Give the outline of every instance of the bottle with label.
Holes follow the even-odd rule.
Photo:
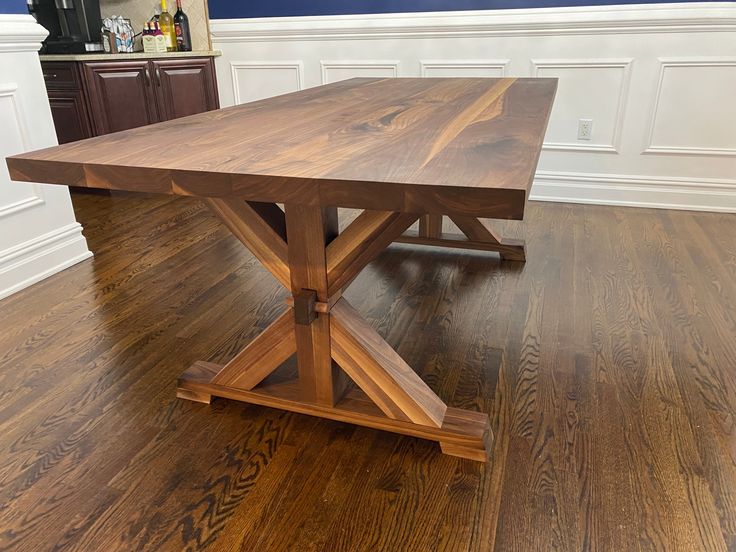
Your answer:
[[[191,38],[188,17],[184,12],[181,6],[181,0],[176,0],[177,10],[173,18],[174,22],[178,51],[192,51]]]
[[[153,24],[149,22],[146,22],[142,37],[143,51],[147,53],[156,53],[156,43],[154,33],[153,29],[152,31]]]
[[[173,17],[168,13],[167,9],[166,0],[161,0],[161,7],[162,11],[159,17],[159,22],[161,30],[165,38],[167,51],[177,51],[176,30],[175,32]]]
[[[153,35],[156,47],[155,52],[160,53],[166,52],[168,50],[167,43],[166,39],[160,27],[158,22],[154,22],[154,31]]]

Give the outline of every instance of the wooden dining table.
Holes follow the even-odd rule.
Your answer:
[[[276,97],[9,157],[7,163],[12,180],[115,190],[200,197],[237,238],[290,293],[284,309],[271,325],[223,366],[204,361],[196,362],[183,373],[177,382],[177,397],[207,403],[216,396],[438,441],[444,453],[485,462],[493,438],[488,413],[448,407],[342,295],[361,270],[393,242],[497,252],[509,262],[525,261],[524,243],[496,237],[484,219],[523,219],[557,85],[556,78],[357,78]],[[298,366],[294,377],[275,381],[268,376],[295,354]],[[362,210],[340,233],[338,226],[338,207]],[[443,217],[448,217],[463,234],[444,233]]]

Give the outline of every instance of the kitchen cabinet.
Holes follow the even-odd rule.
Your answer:
[[[59,144],[94,136],[106,134],[219,108],[213,59],[209,57],[184,57],[168,58],[163,57],[151,59],[120,59],[52,61],[41,61]]]
[[[53,120],[59,143],[65,143],[91,137],[93,134],[87,102],[83,90],[83,78],[79,67],[76,63],[60,62],[47,62],[42,65],[43,73]]]
[[[149,61],[89,62],[84,64],[84,71],[90,105],[90,111],[96,135],[107,134],[159,122],[150,74]]]
[[[156,98],[161,120],[169,120],[219,108],[213,64],[206,59],[192,60],[175,60],[153,60],[151,63],[156,84]]]
[[[57,139],[60,144],[79,140],[91,137],[93,134],[90,123],[88,110],[82,92],[73,90],[48,90],[48,96],[53,120],[57,135]]]

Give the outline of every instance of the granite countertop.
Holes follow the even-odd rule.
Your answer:
[[[221,50],[203,50],[199,51],[179,52],[151,53],[139,52],[110,54],[102,52],[97,52],[81,54],[42,54],[39,56],[41,61],[98,61],[102,60],[106,61],[134,59],[158,59],[188,57],[216,57],[222,55]]]

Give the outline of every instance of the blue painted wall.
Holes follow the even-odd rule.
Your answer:
[[[660,3],[665,3],[669,0],[650,0],[646,2],[639,0],[310,0],[209,0],[209,13],[211,19],[287,16],[358,14],[469,10],[543,7]],[[698,0],[682,0],[689,3]]]
[[[28,14],[26,0],[0,0],[0,14]]]

